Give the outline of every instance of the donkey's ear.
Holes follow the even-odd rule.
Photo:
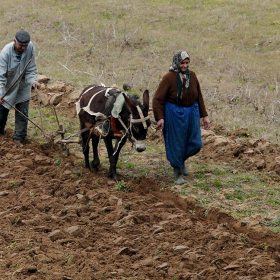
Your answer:
[[[150,90],[146,89],[143,94],[143,110],[147,113],[148,113],[149,107],[149,91]]]
[[[122,93],[124,97],[125,101],[125,104],[128,110],[132,113],[133,109],[134,109],[136,108],[133,102],[129,99],[125,93]]]

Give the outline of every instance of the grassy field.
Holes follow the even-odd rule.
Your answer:
[[[200,81],[211,120],[233,130],[242,127],[248,128],[254,136],[268,139],[279,143],[278,129],[279,121],[279,68],[280,22],[279,18],[280,2],[268,0],[201,0],[187,1],[177,0],[109,1],[69,0],[65,1],[49,0],[28,0],[22,1],[12,0],[1,3],[0,12],[1,33],[0,42],[2,46],[12,40],[16,31],[21,27],[29,31],[36,47],[39,72],[55,80],[60,79],[72,83],[80,89],[92,83],[117,84],[120,88],[124,82],[133,85],[134,92],[139,93],[146,87],[153,94],[162,75],[167,71],[173,55],[179,49],[186,49],[191,54],[191,67],[197,74]]]
[[[12,0],[1,3],[0,12],[1,33],[0,42],[2,46],[11,41],[19,27],[28,30],[36,47],[39,72],[55,80],[61,80],[71,83],[77,88],[81,89],[93,83],[116,84],[121,88],[123,83],[132,84],[134,93],[141,93],[148,87],[152,97],[162,76],[167,72],[173,55],[178,49],[187,50],[191,57],[191,69],[196,72],[200,81],[209,115],[211,121],[224,127],[228,130],[248,128],[252,137],[266,139],[278,144],[280,143],[279,133],[280,105],[279,87],[280,75],[279,61],[280,53],[280,1],[266,0],[195,0],[191,1],[179,0],[125,0],[100,1],[80,0],[27,0],[23,1]],[[266,216],[277,210],[279,198],[277,185],[271,184],[263,193],[264,187],[269,180],[268,175],[240,171],[234,176],[226,167],[208,166],[197,166],[193,161],[193,167],[197,181],[181,192],[186,195],[195,194],[202,204],[219,206],[237,216],[248,217],[259,214],[264,224]],[[134,172],[133,162],[124,156],[120,160],[124,170]],[[279,217],[275,216],[273,227],[279,232]],[[168,165],[164,162],[162,172],[170,171]],[[221,193],[227,199],[221,200]],[[210,172],[211,178],[204,176]],[[164,156],[164,147],[160,148]],[[143,174],[148,171],[143,167]]]

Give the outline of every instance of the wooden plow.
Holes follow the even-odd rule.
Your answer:
[[[81,144],[81,139],[70,139],[73,137],[79,135],[84,132],[88,130],[90,130],[90,128],[84,128],[84,129],[69,135],[68,134],[67,138],[65,134],[68,132],[64,129],[63,125],[59,122],[57,114],[54,105],[53,108],[54,112],[58,127],[58,128],[54,133],[50,135],[46,134],[46,133],[43,127],[43,120],[40,105],[39,95],[37,93],[38,102],[39,106],[39,110],[41,122],[41,127],[29,118],[19,111],[16,107],[12,105],[7,102],[8,104],[23,116],[42,132],[43,135],[48,141],[61,146],[61,150],[65,152],[68,157],[70,153],[69,150],[69,144],[75,143],[77,144]],[[57,136],[61,136],[58,139]]]
[[[27,63],[22,71],[17,78],[1,98],[4,102],[5,104],[5,102],[29,121],[41,131],[46,139],[56,144],[60,144],[61,145],[61,149],[66,152],[67,155],[69,155],[69,146],[67,146],[71,143],[77,143],[81,144],[81,139],[75,140],[69,139],[72,137],[80,134],[90,129],[86,128],[82,130],[67,137],[65,137],[66,130],[64,130],[63,125],[60,124],[58,118],[54,105],[53,107],[56,119],[58,126],[58,130],[51,135],[47,135],[44,130],[43,127],[43,123],[41,109],[39,95],[37,91],[37,88],[35,88],[38,102],[38,106],[40,115],[41,123],[42,128],[21,112],[13,105],[8,102],[4,98],[12,89],[19,81],[22,77],[32,59],[32,57]],[[60,135],[60,139],[56,139],[56,138],[59,134]]]

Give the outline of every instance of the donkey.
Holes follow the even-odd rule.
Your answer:
[[[127,92],[122,92],[116,88],[107,87],[98,85],[90,85],[83,90],[76,105],[77,112],[79,116],[80,124],[82,145],[86,168],[98,168],[100,161],[98,153],[98,146],[100,139],[104,139],[108,155],[110,167],[109,168],[108,177],[118,182],[116,167],[120,152],[128,138],[132,143],[138,152],[142,152],[146,149],[145,142],[148,128],[151,123],[148,113],[149,109],[149,91],[145,90],[143,94],[143,104],[140,103],[136,96],[130,96]],[[90,167],[89,156],[89,142],[91,138],[93,153],[93,160]],[[114,139],[116,139],[115,145],[112,144]]]

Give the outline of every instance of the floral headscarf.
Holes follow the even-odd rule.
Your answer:
[[[181,72],[180,67],[181,62],[187,58],[189,58],[190,60],[190,58],[189,54],[185,51],[180,50],[178,51],[177,51],[173,57],[173,59],[170,66],[169,71],[177,72],[177,73]]]
[[[177,96],[177,103],[180,104],[182,99],[183,93],[186,92],[187,94],[187,90],[188,90],[191,77],[190,70],[188,69],[184,72],[181,71],[180,66],[181,62],[187,58],[191,59],[189,55],[186,51],[178,50],[173,57],[173,59],[170,66],[169,71],[173,71],[174,72],[179,73],[176,80]],[[184,79],[185,81],[185,89],[182,88],[183,82]]]

